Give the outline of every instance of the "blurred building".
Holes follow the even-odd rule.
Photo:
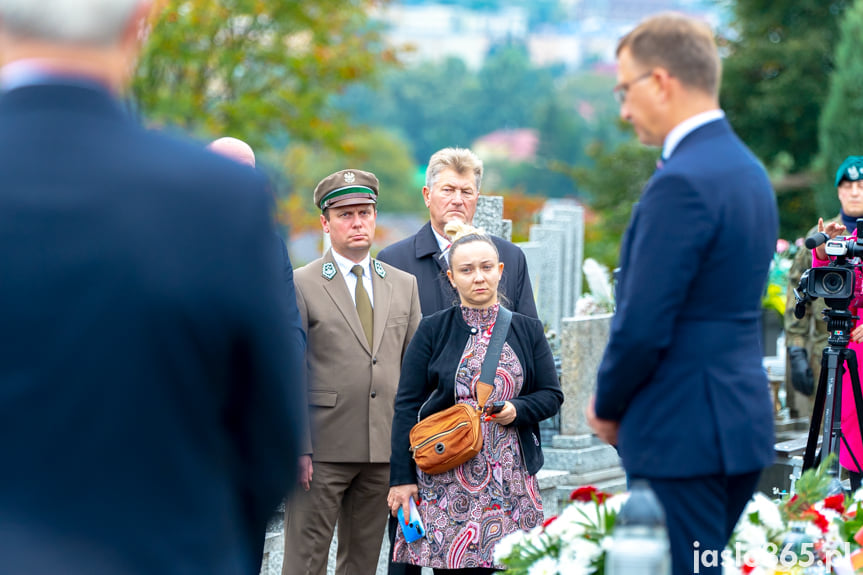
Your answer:
[[[505,41],[522,41],[527,46],[532,63],[537,66],[563,65],[569,71],[614,61],[617,41],[639,21],[650,14],[671,10],[682,11],[703,19],[715,28],[723,22],[724,11],[711,0],[562,0],[560,4],[566,17],[531,29],[529,11],[522,6],[512,6],[496,11],[471,10],[460,5],[430,3],[406,5],[393,2],[378,10],[373,16],[387,25],[386,39],[391,45],[407,49],[401,58],[409,64],[422,61],[439,61],[451,57],[460,58],[471,69],[480,69],[492,45]]]
[[[535,158],[539,143],[539,135],[537,131],[532,129],[512,129],[510,130],[497,130],[479,138],[472,143],[471,147],[477,155],[487,161],[492,159],[505,160],[513,162],[522,162],[531,161]]]

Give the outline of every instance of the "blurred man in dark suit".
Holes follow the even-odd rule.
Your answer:
[[[648,18],[622,39],[618,46],[618,83],[615,90],[622,118],[631,123],[641,143],[662,147],[663,164],[645,186],[621,246],[616,308],[608,345],[598,372],[595,406],[588,407],[588,420],[599,437],[617,446],[629,477],[647,479],[666,511],[674,575],[693,573],[693,557],[723,551],[739,516],[754,490],[761,471],[773,461],[773,410],[762,359],[760,339],[761,300],[778,233],[778,214],[772,188],[763,167],[733,132],[717,102],[721,69],[713,32],[703,23],[671,12]],[[700,573],[719,573],[722,569],[700,565]]]
[[[143,130],[125,114],[119,98],[137,54],[150,5],[141,0],[0,0],[0,239],[0,330],[0,462],[0,569],[4,574],[59,573],[78,575],[203,573],[225,575],[258,573],[265,521],[293,481],[297,456],[303,335],[286,306],[283,278],[273,240],[271,201],[263,180],[251,170],[187,143]]]
[[[276,242],[276,249],[280,255],[284,273],[285,293],[289,314],[289,318],[292,322],[291,327],[301,329],[299,311],[296,304],[296,295],[293,277],[293,268],[291,263],[287,246],[282,236],[277,231],[274,235]],[[241,164],[256,168],[256,159],[253,149],[245,142],[239,139],[231,137],[221,137],[210,143],[207,147],[210,151],[231,159]]]

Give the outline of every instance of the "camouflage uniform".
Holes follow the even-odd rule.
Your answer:
[[[793,291],[797,286],[803,273],[812,266],[812,251],[802,246],[796,254],[788,274],[788,285],[784,318],[785,348],[800,347],[806,349],[808,359],[813,373],[816,391],[820,373],[822,352],[828,341],[827,323],[823,319],[822,311],[827,308],[822,297],[806,304],[806,314],[799,320],[793,315],[796,303]],[[792,417],[809,417],[814,409],[815,393],[808,397],[796,391],[791,384],[790,362],[786,360],[786,372],[785,376],[786,402],[790,409]],[[805,237],[815,234],[818,230],[816,226],[809,230]],[[842,222],[838,216],[830,222]]]

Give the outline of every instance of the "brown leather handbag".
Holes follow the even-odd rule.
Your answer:
[[[454,468],[476,456],[481,451],[483,440],[481,422],[482,411],[494,388],[493,382],[500,356],[511,319],[511,312],[500,306],[477,386],[478,410],[465,403],[459,403],[419,421],[411,430],[409,436],[412,454],[418,468],[428,475],[439,474]]]

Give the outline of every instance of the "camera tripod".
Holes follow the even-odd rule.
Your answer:
[[[857,416],[857,422],[863,439],[863,391],[861,391],[856,352],[847,348],[854,322],[858,318],[846,310],[827,309],[823,312],[828,325],[828,343],[822,354],[821,369],[803,462],[803,471],[816,466],[816,449],[820,432],[822,436],[821,450],[818,459],[823,461],[827,454],[834,453],[838,456],[841,441],[850,455],[857,469],[863,471],[858,459],[850,447],[841,427],[842,380],[846,366],[850,376]],[[839,463],[837,456],[831,471],[838,477]],[[822,414],[824,424],[822,429]]]

